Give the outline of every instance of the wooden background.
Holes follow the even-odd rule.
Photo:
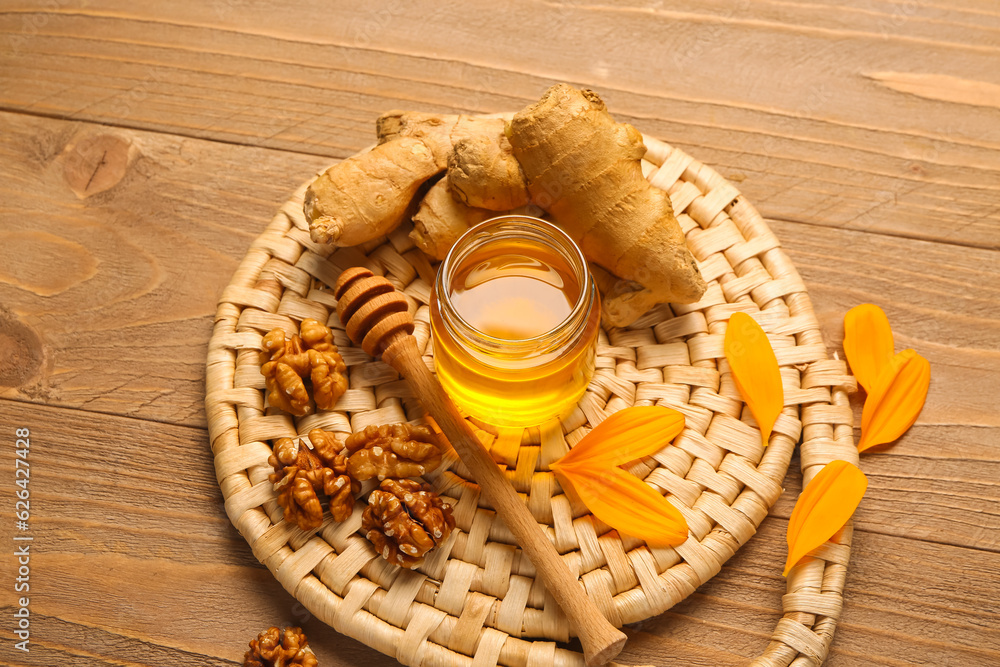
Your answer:
[[[843,313],[860,302],[878,302],[891,318],[898,347],[914,347],[932,363],[931,395],[917,424],[894,448],[862,458],[870,489],[858,513],[845,609],[827,665],[1000,665],[1000,37],[1000,8],[992,1],[854,0],[837,7],[796,0],[466,2],[194,0],[152,4],[130,0],[4,0],[0,5],[0,461],[0,596],[0,665],[240,665],[247,640],[270,624],[303,623],[323,666],[389,666],[392,661],[312,620],[256,560],[224,514],[207,441],[203,403],[204,362],[216,300],[251,241],[295,188],[317,170],[372,143],[375,116],[391,108],[472,112],[517,110],[558,80],[594,87],[619,118],[681,147],[734,182],[767,218],[809,287],[832,351],[840,347]],[[785,494],[749,545],[685,603],[630,630],[624,662],[687,665],[740,665],[763,650],[780,612],[785,526],[801,481],[791,472]],[[13,430],[31,429],[31,653],[13,650]]]

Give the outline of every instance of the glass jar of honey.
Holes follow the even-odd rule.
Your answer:
[[[527,216],[503,216],[483,223],[467,231],[454,245],[438,270],[431,302],[431,318],[436,374],[450,397],[471,416],[496,426],[530,426],[571,413],[593,376],[600,321],[600,302],[585,259],[573,240],[551,223]]]

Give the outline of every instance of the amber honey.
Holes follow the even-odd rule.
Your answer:
[[[440,382],[461,409],[488,423],[501,426],[531,426],[571,412],[587,387],[593,372],[600,313],[596,290],[580,250],[561,230],[543,221],[518,215],[489,220],[466,233],[454,246],[438,271],[431,311],[435,366]]]

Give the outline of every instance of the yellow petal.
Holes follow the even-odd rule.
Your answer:
[[[591,465],[599,467],[607,467],[619,465],[656,453],[668,444],[684,429],[684,415],[674,410],[659,406],[636,406],[617,411],[604,420],[581,440],[557,462],[564,468],[579,465]]]
[[[891,328],[884,312],[877,306],[870,304],[862,304],[850,310],[845,316],[845,333],[843,345],[846,356],[854,375],[865,390],[870,393],[880,373],[889,363],[893,356],[894,346]]]
[[[865,402],[862,418],[861,437],[858,447],[859,451],[864,451],[874,446],[895,441],[915,422],[924,404],[928,392],[930,379],[930,366],[928,361],[910,348],[894,356],[877,378]]]
[[[677,546],[687,539],[688,530],[686,521],[678,509],[645,482],[617,467],[601,469],[590,466],[579,466],[563,469],[557,465],[552,467],[562,483],[569,483],[590,511],[599,519],[619,532],[641,539],[654,546]]]
[[[782,382],[775,354],[765,333],[758,323],[745,313],[737,312],[731,316],[725,334],[725,354],[731,368],[735,384],[758,424],[761,431],[764,447],[768,444],[771,432],[784,403]]]
[[[826,465],[805,488],[797,502],[790,519],[787,533],[788,555],[783,574],[787,576],[792,567],[807,554],[825,543],[839,531],[853,515],[867,488],[867,478],[857,467],[847,461],[835,460]]]

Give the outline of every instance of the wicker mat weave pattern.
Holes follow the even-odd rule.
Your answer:
[[[657,306],[629,328],[600,334],[596,375],[573,415],[529,430],[473,426],[594,601],[616,626],[661,614],[708,580],[753,534],[779,496],[793,449],[799,441],[806,482],[831,459],[857,460],[847,393],[855,387],[842,362],[829,360],[803,282],[762,218],[727,180],[681,151],[647,136],[644,165],[649,181],[668,192],[709,288],[699,304]],[[318,531],[305,532],[284,521],[268,476],[269,439],[301,436],[316,427],[347,434],[373,424],[422,419],[424,410],[393,369],[352,346],[337,317],[331,287],[343,269],[362,265],[392,281],[408,298],[426,361],[433,364],[427,308],[435,269],[408,238],[405,226],[384,239],[362,247],[337,249],[312,243],[302,212],[303,187],[285,204],[263,234],[255,240],[221,298],[208,356],[206,401],[212,449],[228,515],[257,556],[293,596],[329,625],[408,665],[490,666],[583,665],[582,655],[555,643],[571,639],[568,624],[501,522],[485,504],[453,450],[428,479],[454,509],[458,527],[451,539],[411,572],[386,564],[359,533],[363,504],[342,524],[327,520]],[[548,466],[610,413],[629,406],[653,404],[674,408],[686,416],[686,428],[673,444],[630,469],[673,501],[687,519],[692,537],[676,548],[653,548],[609,529],[563,492]],[[293,334],[304,317],[330,323],[348,368],[350,388],[333,410],[297,419],[265,406],[258,357],[262,335],[277,326]],[[850,527],[793,570],[772,641],[754,665],[818,665],[825,659],[840,610],[850,548]],[[723,341],[727,320],[736,310],[751,313],[769,335],[782,371],[786,404],[766,450],[733,382],[724,358]]]

